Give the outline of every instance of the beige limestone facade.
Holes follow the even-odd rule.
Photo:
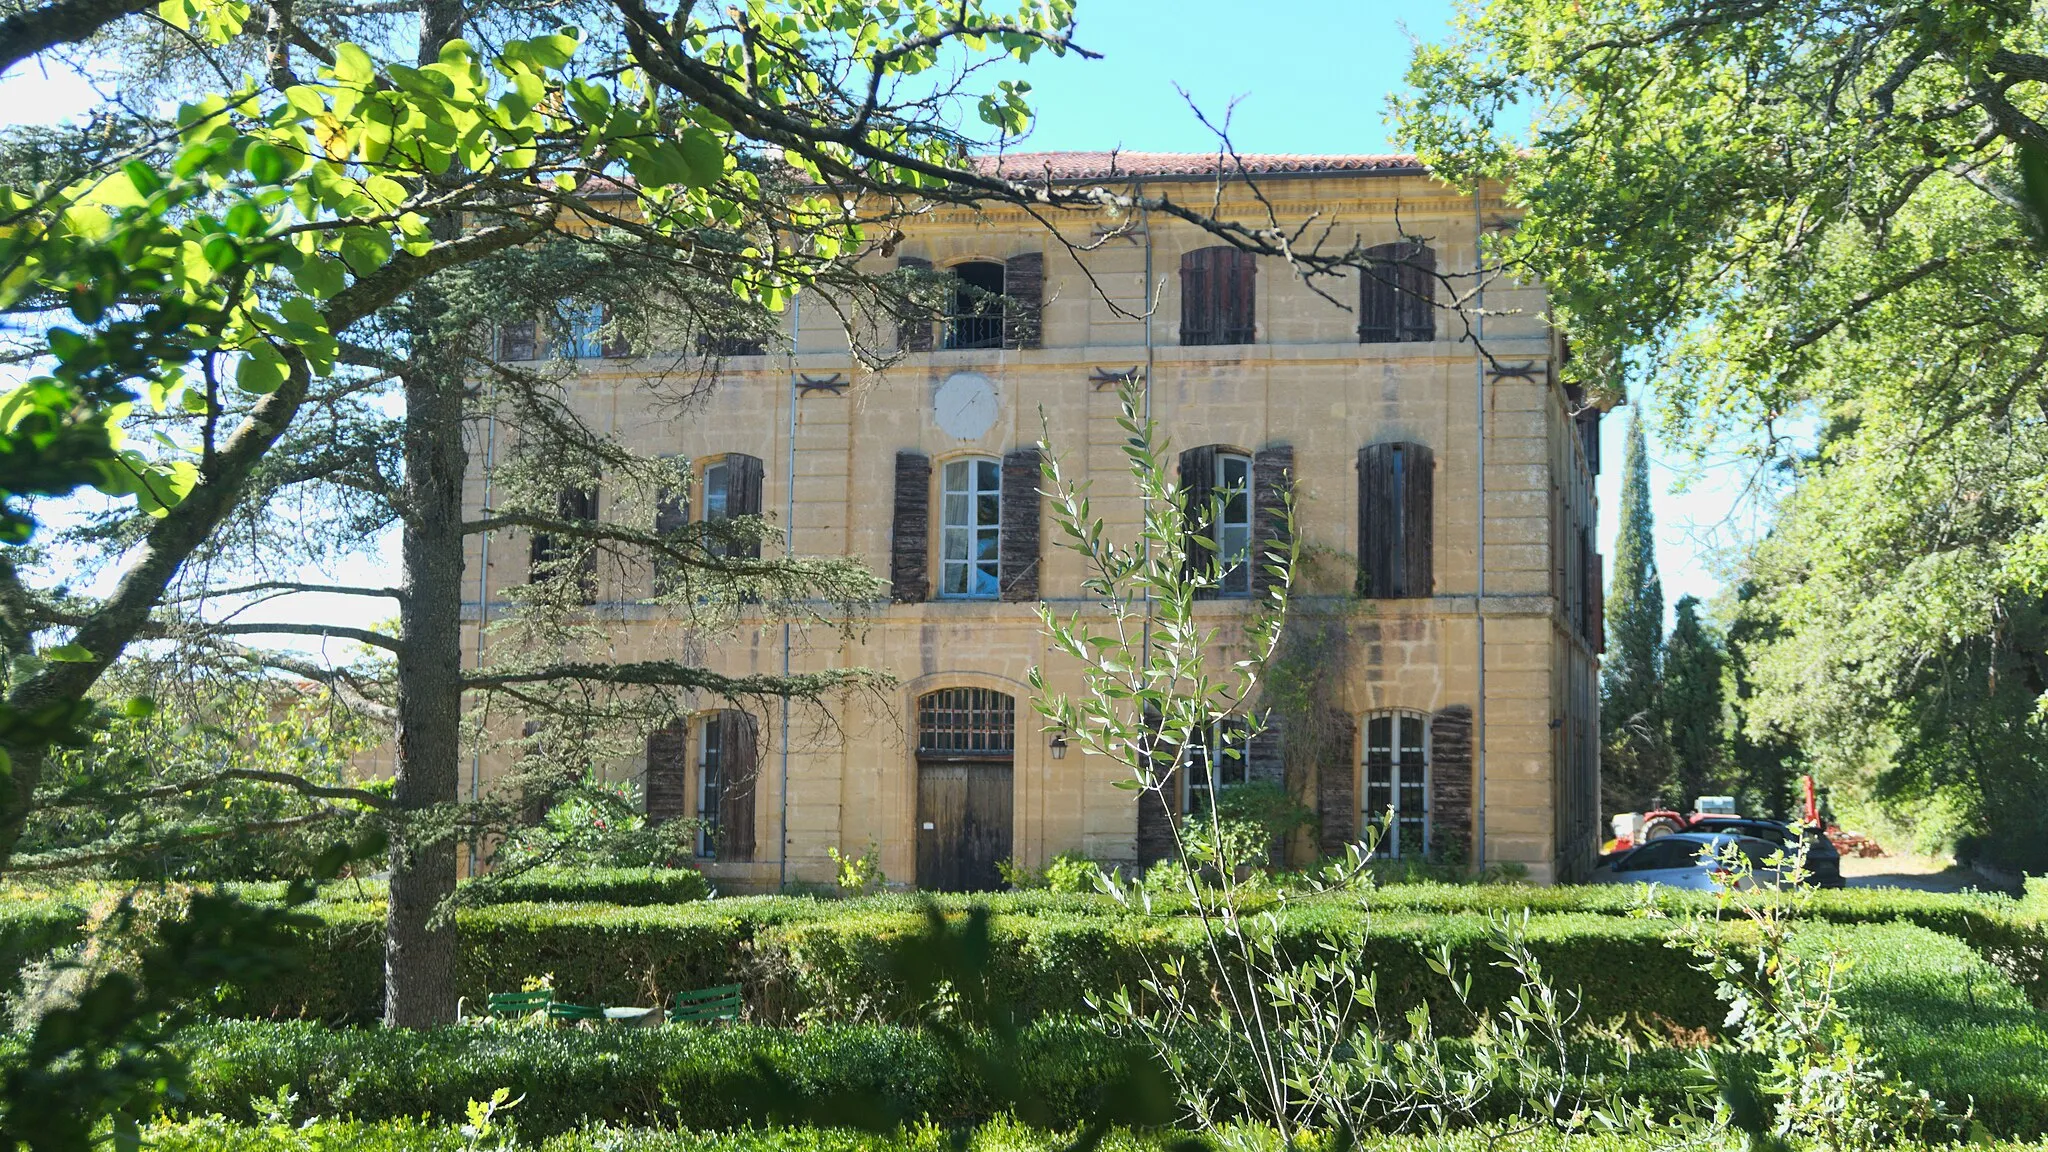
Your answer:
[[[1187,275],[1214,239],[1158,212],[1137,220],[1073,213],[1053,221],[1079,253],[1020,211],[935,211],[906,221],[895,255],[946,269],[1040,257],[1036,331],[1024,339],[984,340],[939,321],[929,350],[909,350],[879,373],[855,364],[839,314],[798,301],[779,350],[725,358],[706,397],[682,413],[655,404],[639,359],[586,359],[565,385],[578,412],[640,452],[687,456],[697,474],[743,456],[759,462],[759,509],[782,533],[769,552],[854,558],[891,580],[895,595],[862,611],[851,634],[764,621],[713,638],[688,634],[646,603],[649,588],[607,573],[591,610],[609,623],[615,659],[691,655],[728,674],[866,666],[894,678],[885,695],[843,701],[830,722],[760,715],[747,805],[704,779],[742,759],[715,741],[717,704],[648,755],[604,766],[693,813],[714,797],[749,821],[750,852],[708,854],[701,866],[728,892],[831,880],[830,848],[857,854],[873,844],[891,881],[957,877],[937,857],[1005,855],[1034,868],[1065,851],[1113,862],[1141,862],[1145,817],[1137,794],[1114,786],[1126,769],[1075,751],[1060,758],[1029,704],[1034,666],[1056,690],[1079,690],[1074,668],[1047,647],[1031,601],[948,595],[947,542],[967,541],[966,589],[1009,588],[1020,559],[990,571],[973,563],[992,518],[947,502],[947,487],[1017,501],[998,481],[1004,457],[1034,446],[1045,426],[1068,471],[1089,481],[1113,536],[1130,540],[1141,515],[1123,453],[1115,377],[1132,372],[1173,451],[1215,445],[1221,457],[1285,461],[1297,494],[1296,532],[1315,555],[1296,596],[1339,628],[1342,650],[1322,691],[1349,720],[1351,747],[1308,764],[1281,745],[1271,771],[1318,811],[1326,849],[1395,803],[1409,830],[1403,850],[1478,866],[1519,865],[1537,882],[1575,879],[1591,866],[1598,845],[1598,557],[1593,554],[1595,420],[1560,383],[1541,287],[1494,278],[1463,313],[1448,298],[1474,286],[1481,234],[1511,220],[1500,198],[1459,193],[1402,158],[1305,158],[1267,163],[1257,184],[1283,222],[1316,214],[1339,244],[1426,244],[1440,283],[1429,338],[1361,339],[1361,282],[1308,286],[1280,260],[1257,260],[1231,343],[1185,343]],[[1428,584],[1374,596],[1356,573],[1390,569],[1360,550],[1385,545],[1387,527],[1361,525],[1373,445],[1408,445],[1403,546],[1427,552],[1401,561]],[[506,532],[471,544],[468,646],[491,643],[477,628],[527,576],[528,541]],[[1088,609],[1079,559],[1060,548],[1048,518],[1030,557],[1036,595],[1062,611]],[[1217,183],[1198,163],[1123,163],[1122,181],[1206,207]],[[1223,188],[1222,216],[1259,219],[1265,210],[1239,181]],[[1224,596],[1197,606],[1228,632],[1248,601]],[[488,453],[474,452],[470,502],[481,510]],[[1009,731],[981,735],[1005,696],[1012,710]],[[484,782],[507,770],[504,756],[482,757]],[[904,580],[921,558],[925,596]],[[904,511],[922,506],[922,543]],[[1413,507],[1417,463],[1430,472]],[[993,531],[1017,532],[1017,509]]]

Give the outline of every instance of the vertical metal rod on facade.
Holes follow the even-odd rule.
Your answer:
[[[791,710],[786,684],[791,674],[791,627],[786,617],[782,627],[782,675],[785,683],[782,701],[778,831],[780,846],[778,854],[778,890],[788,884],[789,831],[788,827],[789,793],[790,726]],[[785,560],[794,560],[794,482],[796,475],[796,447],[801,295],[797,294],[791,301],[791,333],[789,387],[788,463],[785,478],[786,493]]]
[[[1477,573],[1475,604],[1477,643],[1477,688],[1475,706],[1476,799],[1474,806],[1474,868],[1484,870],[1486,858],[1485,824],[1486,804],[1486,650],[1485,627],[1486,566],[1485,550],[1486,528],[1486,479],[1487,369],[1484,345],[1484,307],[1485,273],[1483,263],[1483,177],[1475,180],[1474,196],[1475,290],[1476,325],[1475,386],[1477,437],[1477,524],[1476,547]]]
[[[476,623],[475,666],[479,672],[483,669],[485,629],[488,618],[488,567],[492,532],[479,534],[480,558],[478,585],[479,590]],[[485,442],[481,500],[485,514],[489,513],[494,462],[496,414],[495,409],[496,376],[487,396],[487,424]],[[479,800],[482,740],[479,732],[473,745],[469,787],[469,800],[473,804]],[[468,874],[476,875],[478,859],[476,842],[472,838],[467,845]]]

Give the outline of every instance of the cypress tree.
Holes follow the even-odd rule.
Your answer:
[[[1607,645],[1602,667],[1603,801],[1609,811],[1642,810],[1656,797],[1674,803],[1659,706],[1663,613],[1663,594],[1655,557],[1647,451],[1640,406],[1632,406],[1627,432],[1614,571],[1606,602]]]
[[[1723,674],[1726,661],[1721,644],[1700,619],[1698,598],[1688,595],[1677,601],[1675,624],[1664,650],[1662,701],[1669,745],[1680,804],[1717,789],[1722,775],[1724,715]]]

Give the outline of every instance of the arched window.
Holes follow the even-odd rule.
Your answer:
[[[949,598],[996,598],[1000,591],[1001,483],[1002,463],[994,458],[959,458],[946,463],[942,472],[941,596]]]
[[[1014,697],[993,689],[960,687],[943,689],[923,695],[918,700],[917,749],[920,756],[945,758],[966,757],[1008,757],[1014,755]]]
[[[1377,828],[1392,810],[1393,818],[1378,853],[1388,858],[1421,857],[1429,851],[1429,718],[1413,711],[1387,711],[1370,714],[1365,723],[1364,784],[1362,803],[1362,827]]]
[[[1006,286],[1005,266],[1000,262],[975,260],[954,265],[949,269],[953,282],[945,332],[945,347],[949,349],[972,349],[999,348],[1003,346],[1004,297]]]
[[[1410,241],[1371,247],[1364,254],[1371,261],[1362,269],[1359,317],[1359,339],[1361,343],[1404,342],[1426,342],[1435,340],[1435,288],[1437,283],[1435,253],[1426,245]]]

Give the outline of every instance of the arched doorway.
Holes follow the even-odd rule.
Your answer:
[[[990,891],[1002,886],[996,864],[1012,855],[1014,728],[1014,697],[989,688],[945,688],[919,697],[917,709],[917,759],[918,771],[916,883],[920,889],[943,891]]]

